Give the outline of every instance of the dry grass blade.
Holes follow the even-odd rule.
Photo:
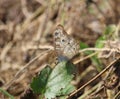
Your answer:
[[[46,53],[47,55],[50,50],[48,50],[40,54],[34,58],[28,63],[24,66],[23,67],[23,68],[18,71],[15,75],[13,79],[11,79],[11,81],[7,83],[7,84],[3,86],[3,89],[7,90],[14,82],[14,81],[20,77],[31,65],[34,61],[35,61],[40,57],[45,55]]]
[[[88,85],[99,77],[109,69],[115,64],[119,61],[120,61],[120,57],[114,61],[103,70],[97,75],[89,81],[83,85],[83,86],[76,90],[67,97],[67,99],[69,99],[79,92],[81,90],[87,86]]]

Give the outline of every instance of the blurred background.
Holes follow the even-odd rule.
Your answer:
[[[52,34],[55,28],[58,24],[62,24],[67,32],[76,39],[86,44],[90,47],[94,47],[97,39],[101,36],[102,36],[106,27],[112,24],[112,25],[116,25],[119,23],[120,19],[120,0],[0,0],[0,87],[4,86],[5,84],[9,82],[20,69],[32,59],[40,53],[47,49],[53,49],[53,39]],[[27,72],[26,72],[19,78],[15,82],[8,90],[9,93],[16,97],[20,97],[21,95],[25,90],[28,86],[28,85],[31,81],[32,77],[40,70],[40,66],[44,63],[48,63],[48,57],[51,61],[51,56],[48,56],[41,61],[38,61],[42,59],[39,59],[32,64],[31,65]],[[81,66],[80,72],[82,73],[86,68],[94,64],[92,64],[90,59],[87,60],[80,64]],[[77,86],[81,86],[86,81],[85,79]],[[105,60],[103,60],[103,63],[105,63]],[[108,63],[105,65],[108,65],[109,61]],[[96,70],[95,73],[96,75]]]

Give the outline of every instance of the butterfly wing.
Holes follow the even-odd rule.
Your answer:
[[[62,25],[58,25],[56,29],[55,30],[53,35],[54,39],[55,50],[58,57],[60,57],[70,59],[75,55],[76,55],[77,52],[78,54],[79,49],[79,45],[77,41],[76,43],[76,40],[72,38],[72,37],[67,34]]]

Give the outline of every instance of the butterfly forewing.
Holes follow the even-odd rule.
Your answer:
[[[78,53],[79,49],[79,43],[73,38],[69,35],[67,34],[62,25],[58,25],[53,34],[54,40],[55,50],[58,57],[62,57],[60,56],[65,57],[69,59],[70,59]]]

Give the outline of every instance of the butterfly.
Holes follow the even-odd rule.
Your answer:
[[[79,43],[79,42],[72,37],[73,36],[68,35],[66,31],[65,31],[63,26],[59,24],[56,28],[53,34],[54,42],[54,48],[58,58],[58,61],[68,60],[72,58],[78,53],[80,48]]]

